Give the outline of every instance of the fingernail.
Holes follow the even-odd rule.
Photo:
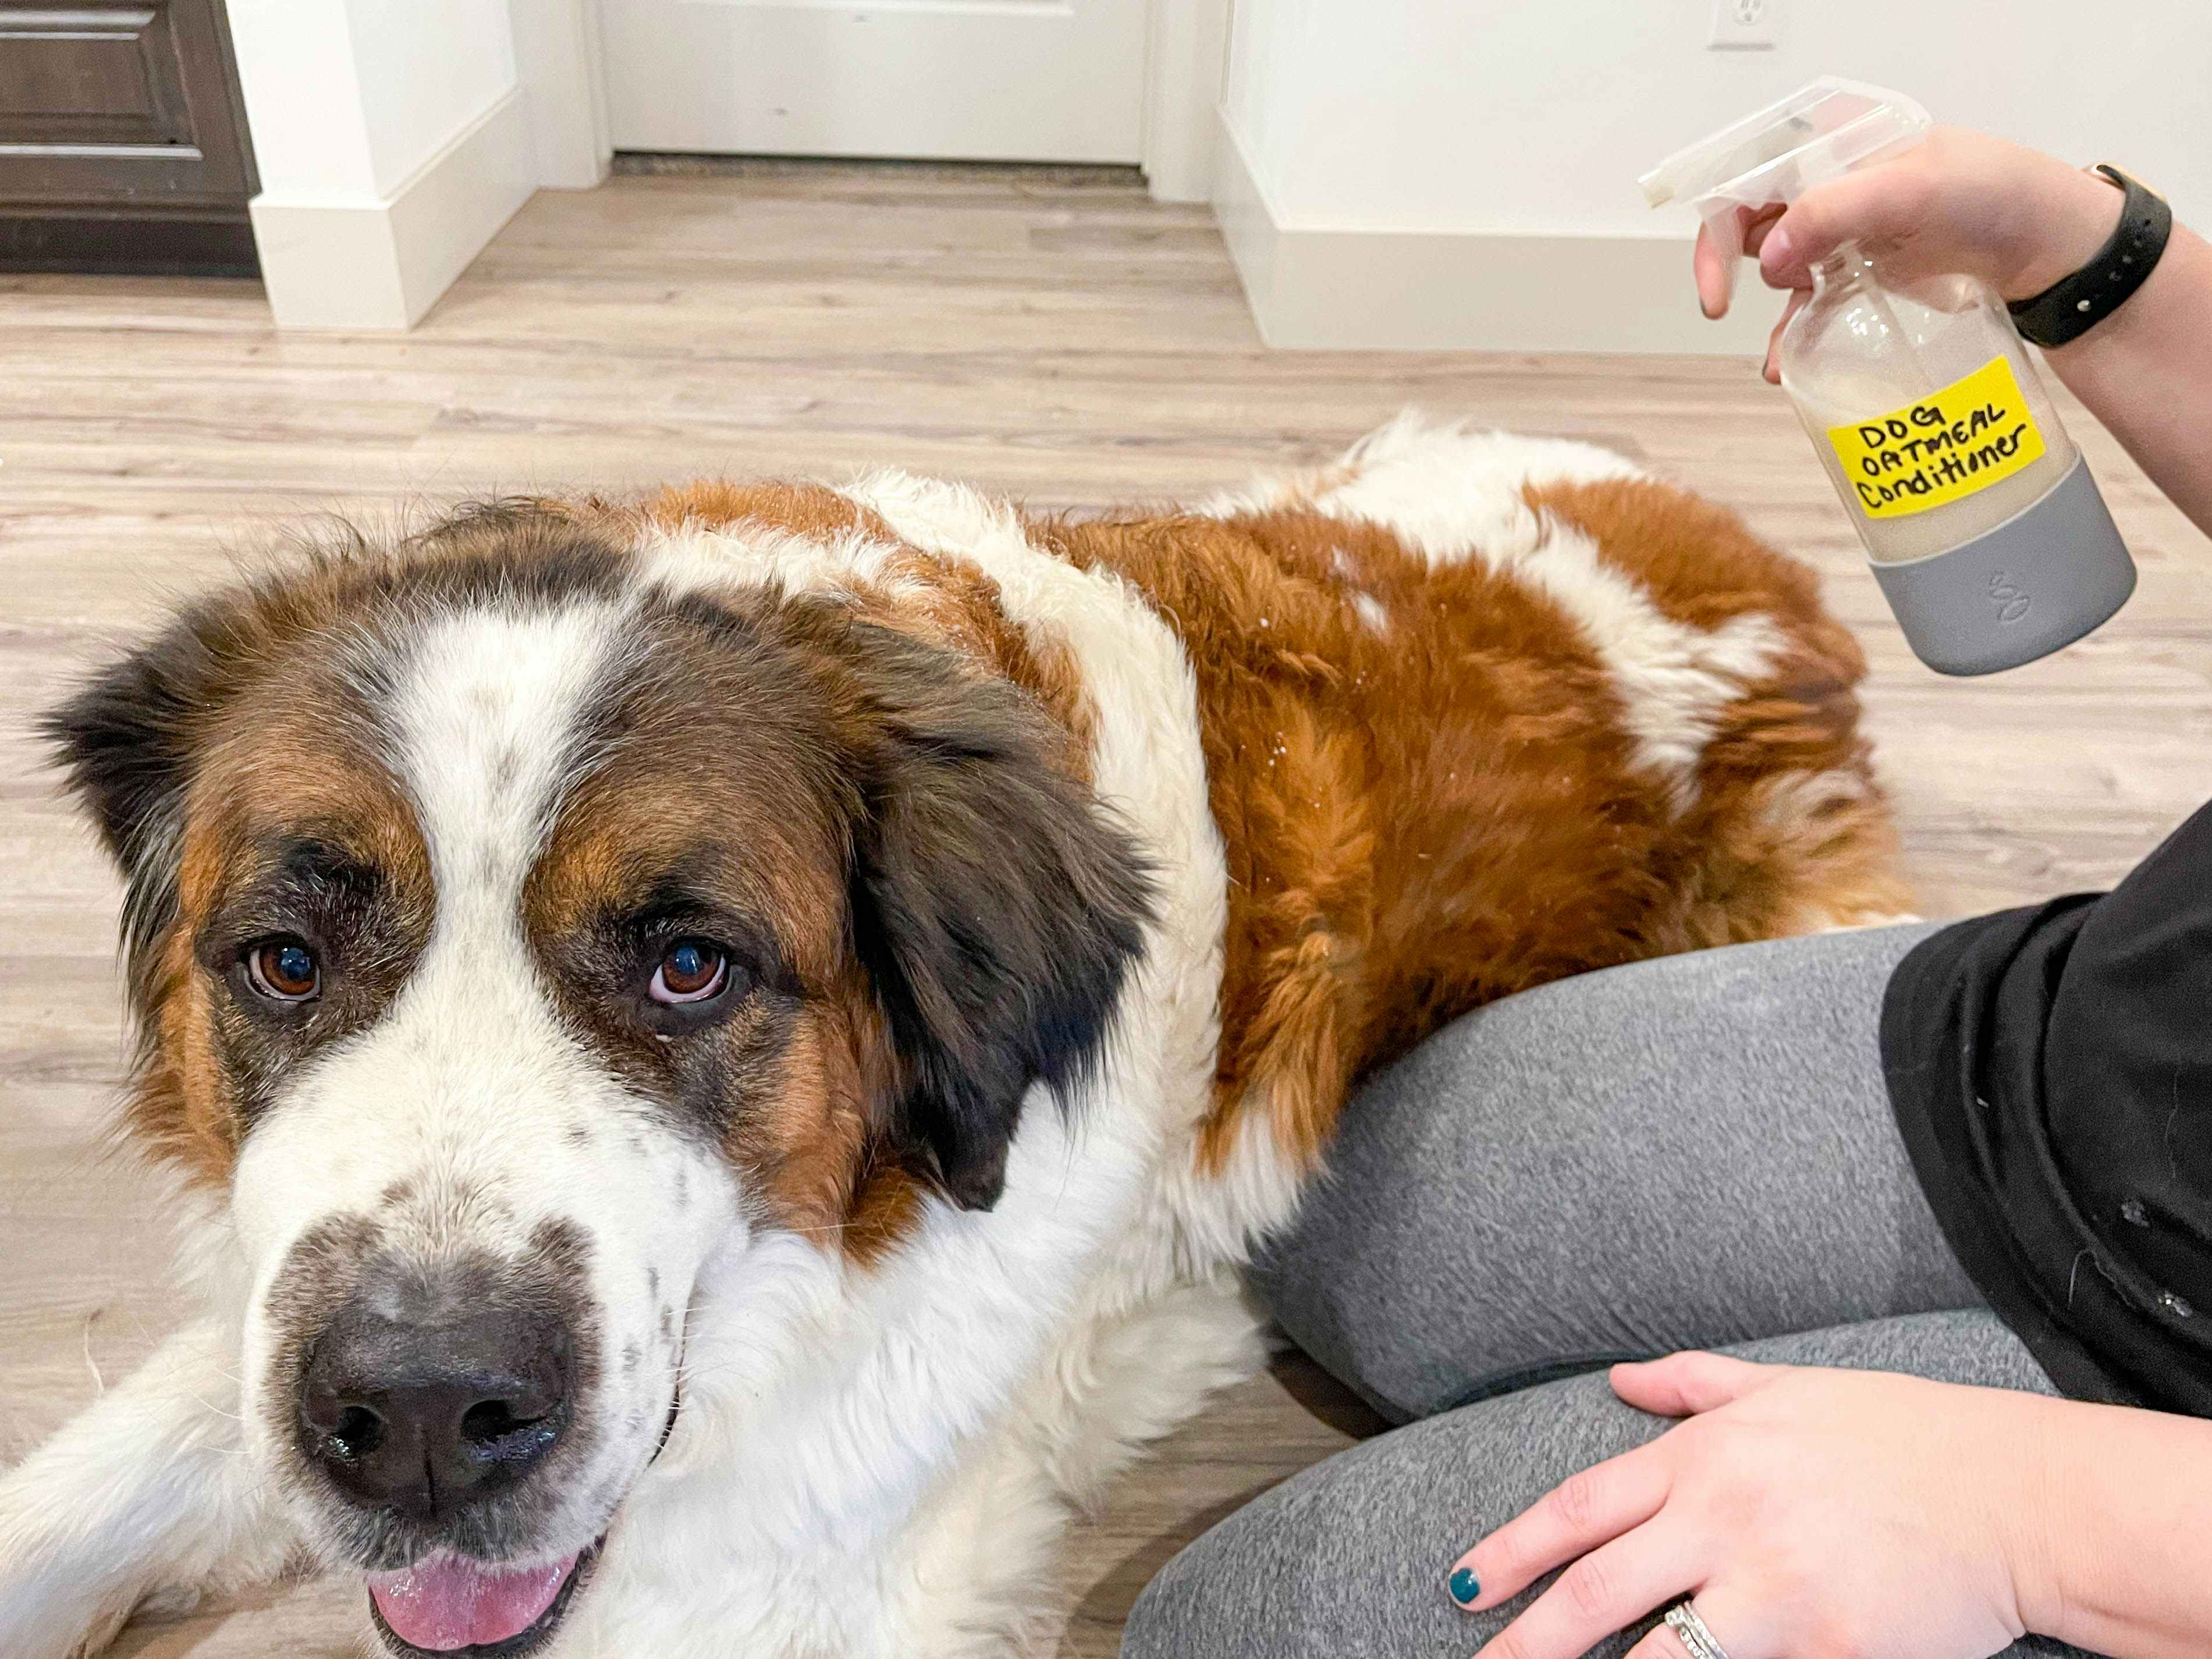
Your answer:
[[[1470,1607],[1480,1595],[1480,1588],[1477,1577],[1472,1570],[1462,1566],[1452,1572],[1448,1585],[1449,1592],[1454,1600],[1462,1607]]]
[[[1768,235],[1761,248],[1760,263],[1764,269],[1771,270],[1788,268],[1791,263],[1793,252],[1790,235],[1781,225],[1777,224]]]

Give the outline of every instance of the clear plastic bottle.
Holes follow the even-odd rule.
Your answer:
[[[1903,284],[1884,277],[1879,252],[1846,244],[1816,267],[1813,295],[1784,331],[1778,353],[1783,383],[1864,544],[1875,575],[1917,654],[1940,672],[1973,675],[2020,665],[2069,644],[2109,618],[2132,592],[2136,571],[2092,477],[1999,298],[1965,276]],[[1895,93],[1826,79],[1669,159],[1642,181],[1652,203],[1693,198],[1731,277],[1741,250],[1737,209],[1790,202],[1815,184],[1917,143],[1930,124],[1924,110]]]
[[[2079,456],[2023,344],[1996,295],[1970,278],[1948,276],[1905,288],[1883,283],[1873,259],[1855,244],[1845,244],[1815,268],[1814,295],[1785,330],[1778,355],[1783,382],[1842,499],[1858,507],[1852,520],[1873,562],[1905,562],[1952,550],[2032,507],[2061,483]],[[1996,466],[2019,462],[1987,483],[1925,507],[1911,496],[1891,495],[1898,477],[1917,476],[1903,464],[1886,473],[1847,466],[1830,433],[1900,409],[1919,409],[1930,394],[1985,371],[2002,359],[2020,393],[2020,410],[2039,441],[2039,454],[1994,457]],[[1969,432],[1968,441],[1903,452],[1906,462],[1974,456],[1980,438],[1993,443],[2010,434],[2002,431]],[[1863,459],[1874,459],[1897,443],[1886,431],[1880,448],[1859,444]],[[1912,434],[1933,434],[1934,425],[1916,426],[1906,415]]]

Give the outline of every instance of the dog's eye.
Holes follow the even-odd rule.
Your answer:
[[[305,1002],[315,996],[320,988],[319,966],[312,948],[297,938],[283,937],[261,942],[248,951],[246,963],[248,980],[257,993],[273,1000],[289,1003]]]
[[[654,1001],[673,1005],[702,1002],[719,994],[728,980],[728,961],[723,950],[702,939],[680,939],[668,948],[655,969],[647,991]]]

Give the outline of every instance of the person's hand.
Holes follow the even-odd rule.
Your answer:
[[[2047,1493],[2040,1455],[2057,1402],[2033,1395],[1941,1384],[1888,1374],[1759,1365],[1708,1353],[1689,1353],[1613,1370],[1615,1393],[1641,1410],[1686,1419],[1652,1443],[1573,1477],[1461,1559],[1449,1579],[1454,1598],[1471,1610],[1493,1607],[1562,1566],[1561,1577],[1478,1655],[1478,1659],[1577,1659],[1598,1642],[1686,1595],[1730,1659],[1984,1659],[2020,1638],[2048,1572]],[[1630,1659],[1688,1659],[1677,1637],[1661,1626],[1636,1646]]]
[[[1903,280],[1956,273],[1978,277],[2008,301],[2031,297],[2091,259],[2119,222],[2123,193],[2103,179],[2024,147],[1969,130],[1942,127],[1900,155],[1814,187],[1787,209],[1739,210],[1747,252],[1758,258],[1762,278],[1769,286],[1794,291],[1769,344],[1765,378],[1778,381],[1775,351],[1782,330],[1809,293],[1814,266],[1844,241],[1862,241],[1881,251],[1884,271]],[[1700,228],[1693,263],[1700,303],[1708,316],[1721,315],[1727,305],[1721,254]]]

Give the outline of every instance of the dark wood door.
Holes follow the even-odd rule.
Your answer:
[[[0,0],[0,260],[89,269],[252,268],[246,205],[256,185],[230,42],[220,0],[79,0],[69,5]]]

